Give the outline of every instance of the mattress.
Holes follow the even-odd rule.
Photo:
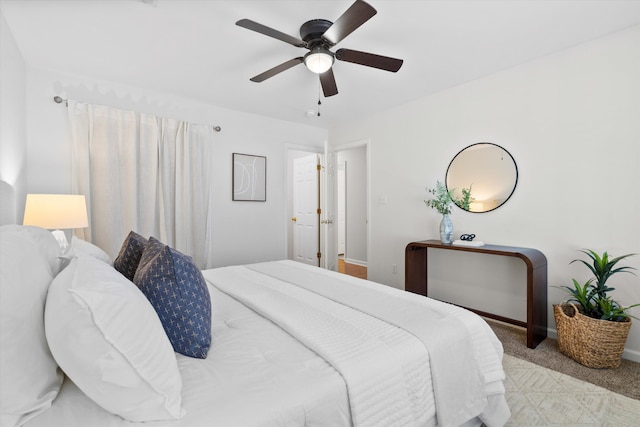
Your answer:
[[[364,280],[290,261],[279,261],[242,266],[234,266],[202,271],[210,291],[212,306],[212,343],[207,359],[195,359],[176,354],[182,382],[182,403],[187,415],[178,420],[151,422],[152,426],[389,426],[481,425],[502,426],[510,416],[503,393],[502,346],[484,320],[467,310]],[[29,427],[60,426],[87,426],[98,427],[137,425],[101,409],[66,377],[60,393],[50,409],[25,424]]]

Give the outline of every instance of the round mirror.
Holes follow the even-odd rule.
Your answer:
[[[518,172],[516,162],[509,152],[500,146],[492,143],[483,142],[470,145],[462,150],[456,155],[448,166],[445,179],[447,190],[453,190],[455,204],[463,210],[479,213],[493,210],[504,204],[514,192],[518,178]]]

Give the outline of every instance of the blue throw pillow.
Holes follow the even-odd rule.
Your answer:
[[[175,351],[184,355],[196,358],[206,358],[211,342],[211,302],[209,292],[204,277],[191,258],[158,241],[155,237],[150,237],[146,245],[133,281],[142,291],[155,309]]]
[[[134,276],[139,264],[142,254],[147,243],[147,239],[131,230],[125,239],[117,257],[113,263],[114,268],[130,280],[133,281]]]

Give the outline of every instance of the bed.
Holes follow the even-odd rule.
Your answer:
[[[35,227],[5,226],[0,227],[2,266],[2,344],[1,349],[2,426],[133,426],[144,422],[157,427],[212,426],[411,426],[504,425],[510,415],[505,398],[502,346],[484,320],[467,310],[386,286],[291,261],[279,261],[225,267],[194,272],[187,258],[157,241],[153,242],[186,276],[202,278],[204,295],[175,305],[200,307],[186,310],[185,336],[175,342],[156,301],[168,299],[168,290],[147,292],[140,271],[150,265],[147,276],[157,278],[164,264],[141,254],[129,270],[119,268],[97,247],[74,238],[73,252],[60,259],[51,233]],[[209,314],[206,328],[188,318],[196,312]],[[124,259],[125,247],[136,246],[128,235],[117,261]],[[150,240],[139,242],[138,252],[151,245]],[[197,288],[184,289],[195,298]]]

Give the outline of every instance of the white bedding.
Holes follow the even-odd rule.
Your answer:
[[[278,325],[330,363],[343,377],[347,386],[352,417],[355,426],[422,426],[435,415],[428,355],[424,346],[412,335],[402,329],[302,288],[285,280],[288,272],[302,273],[302,279],[312,281],[316,270],[300,270],[301,264],[274,263],[249,266],[241,266],[205,271],[206,280]],[[262,268],[273,267],[277,277],[263,274]]]
[[[282,298],[273,298],[275,305],[267,302],[268,294],[254,295],[266,286],[280,291],[288,296],[296,295],[297,304],[305,304],[303,311],[309,311],[312,298],[308,294],[320,294],[322,298],[340,302],[340,306],[347,306],[401,329],[419,340],[426,351],[422,356],[424,366],[430,365],[432,384],[425,397],[408,382],[404,385],[411,397],[436,403],[438,426],[459,426],[466,422],[477,423],[481,421],[490,426],[504,424],[510,415],[504,396],[502,360],[502,346],[487,324],[475,314],[455,306],[352,277],[290,261],[280,261],[212,270],[204,273],[207,280],[219,286],[280,325],[332,363],[347,380],[352,411],[356,415],[358,396],[351,391],[353,385],[339,364],[325,354],[322,343],[311,341],[308,327],[298,331],[294,328],[305,320],[290,313],[296,302],[290,307],[282,304]],[[385,402],[397,408],[403,408],[398,401],[380,392],[385,397],[377,409],[378,414],[383,414]],[[372,360],[358,356],[362,364],[377,363],[381,371],[385,365],[385,355]],[[423,425],[425,414],[415,414],[412,423],[405,418],[400,425]],[[383,343],[396,353],[406,355],[410,348],[408,343],[403,343],[403,350],[393,349],[388,343]],[[413,378],[424,378],[420,371],[409,372],[404,375]],[[412,363],[411,359],[396,357],[393,364]],[[350,326],[358,327],[364,335],[371,331],[351,321]],[[361,386],[368,390],[366,397],[372,402],[371,392],[365,383]],[[355,416],[354,421],[364,425],[370,424]],[[290,312],[285,316],[280,315],[278,310]],[[427,410],[428,417],[432,415],[430,406]],[[372,425],[386,425],[389,423],[379,422]],[[324,313],[331,313],[328,308],[323,308]],[[248,287],[243,293],[242,287]]]
[[[129,422],[107,412],[93,402],[67,378],[52,407],[25,425],[29,427],[96,427],[146,425],[155,427],[248,426],[351,426],[346,386],[340,375],[327,363],[275,325],[212,286],[208,286],[212,300],[212,330],[213,344],[206,359],[196,359],[176,354],[183,383],[182,400],[187,415],[177,421],[159,421],[142,424]]]
[[[208,282],[212,301],[212,346],[205,360],[177,355],[183,386],[182,399],[186,414],[181,420],[150,422],[151,426],[350,426],[353,420],[359,425],[437,425],[436,407],[440,412],[440,425],[503,425],[509,415],[504,396],[501,344],[484,321],[471,312],[405,292],[290,261],[275,262],[207,270],[202,273]],[[51,408],[25,425],[29,427],[60,426],[116,426],[137,425],[105,411],[90,400],[67,378],[61,391]],[[284,299],[272,297],[280,292],[287,295]],[[425,328],[425,323],[433,323],[434,328]],[[336,304],[333,300],[343,300],[345,305]],[[424,341],[435,339],[436,345]]]

